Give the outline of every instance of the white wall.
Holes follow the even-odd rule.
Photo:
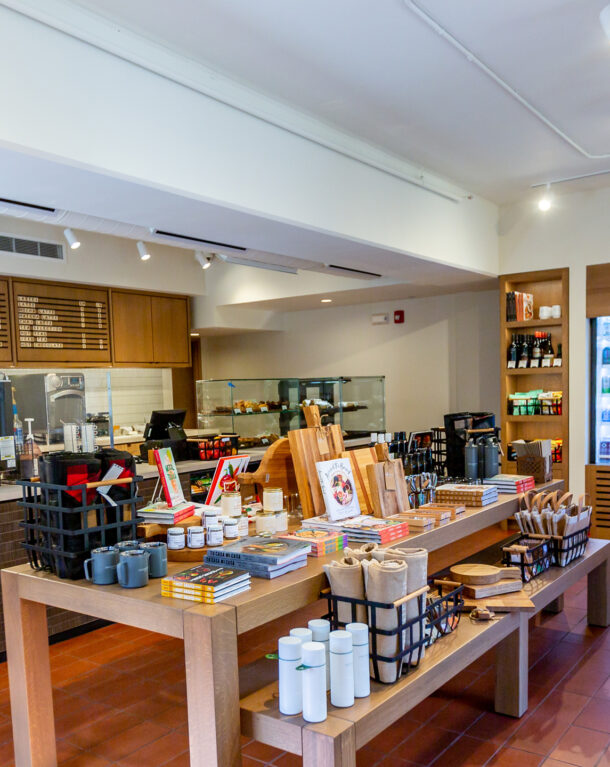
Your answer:
[[[579,493],[584,490],[584,465],[589,462],[588,323],[586,317],[586,265],[610,262],[610,188],[606,188],[556,196],[552,210],[542,215],[531,200],[502,209],[500,225],[501,273],[509,273],[550,268],[570,267],[570,489]]]
[[[0,216],[0,233],[19,236],[23,238],[65,244],[65,261],[21,256],[0,250],[0,274],[99,285],[195,295],[205,293],[205,279],[201,268],[194,260],[193,251],[156,244],[151,245],[151,259],[145,262],[141,261],[137,252],[135,240],[122,238],[90,232],[78,231],[81,247],[73,252],[65,243],[62,228],[23,219]]]
[[[497,290],[421,299],[287,313],[282,314],[283,332],[268,332],[203,339],[203,374],[205,378],[365,375],[386,375],[386,415],[388,430],[418,430],[441,424],[444,413],[470,409],[499,411],[499,369],[498,348],[499,326]],[[391,311],[405,309],[405,325],[371,326],[370,314]]]

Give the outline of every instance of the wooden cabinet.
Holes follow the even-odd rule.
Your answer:
[[[188,307],[188,299],[181,297],[173,297],[151,296],[153,351],[153,359],[155,363],[170,366],[190,364],[190,325]]]
[[[188,298],[163,296],[132,292],[112,291],[113,362],[120,365],[148,365],[174,367],[190,365],[190,324]]]

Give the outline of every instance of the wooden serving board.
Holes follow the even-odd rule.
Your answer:
[[[288,438],[301,505],[304,519],[320,515],[325,513],[325,506],[315,463],[341,457],[344,450],[343,436],[339,425],[334,424],[329,426],[309,428],[289,431]]]
[[[504,579],[521,579],[521,569],[518,567],[496,567],[491,565],[481,564],[463,564],[453,566],[449,569],[453,580],[466,584],[475,586],[492,584]]]
[[[380,517],[387,517],[409,510],[408,493],[402,463],[397,460],[388,460],[378,463],[367,465],[367,474],[370,488],[371,498],[375,516]]]
[[[501,580],[496,583],[485,585],[464,585],[464,593],[471,598],[478,599],[522,591],[522,580],[506,579],[508,580]]]
[[[440,504],[432,502],[431,503],[425,504],[419,507],[419,511],[449,511],[451,515],[451,519],[454,520],[458,516],[466,512],[466,507],[462,505]]]
[[[292,456],[289,441],[285,437],[277,440],[268,447],[261,460],[259,467],[253,472],[246,472],[238,475],[239,484],[254,486],[256,492],[262,499],[262,488],[267,487],[281,487],[286,495],[297,493],[297,484]]]
[[[498,596],[493,596],[476,599],[467,595],[463,591],[463,602],[462,611],[469,612],[476,608],[485,608],[491,610],[496,613],[519,611],[535,611],[534,603],[521,591]],[[436,584],[448,591],[452,590],[456,586],[450,581],[435,581]]]
[[[341,457],[350,459],[358,497],[362,513],[373,514],[374,510],[371,495],[371,490],[367,471],[367,467],[378,462],[373,447],[366,447],[342,452]]]

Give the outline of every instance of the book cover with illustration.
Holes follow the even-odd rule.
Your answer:
[[[263,536],[250,536],[215,549],[211,553],[217,558],[222,558],[225,562],[234,561],[236,565],[241,561],[274,565],[281,564],[307,554],[311,548],[309,542],[302,542]]]
[[[158,448],[153,451],[155,459],[159,472],[167,504],[171,508],[185,503],[185,498],[171,448]]]
[[[226,456],[219,460],[206,499],[206,505],[220,505],[222,492],[231,492],[239,490],[238,475],[245,472],[248,466],[250,458],[248,455]]]
[[[337,521],[357,516],[361,514],[351,466],[350,458],[340,458],[327,461],[316,462],[316,467],[325,504],[326,512],[330,520]]]
[[[211,566],[202,564],[163,578],[161,583],[164,588],[188,588],[213,592],[248,580],[249,574],[245,571],[223,566]]]

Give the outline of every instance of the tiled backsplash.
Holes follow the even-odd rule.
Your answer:
[[[115,426],[130,427],[136,424],[142,425],[148,421],[152,411],[158,409],[170,409],[173,405],[171,369],[155,369],[141,368],[137,369],[117,368],[109,371],[105,369],[84,369],[87,413],[108,412],[108,395],[107,376],[110,372],[113,410],[113,421]]]

